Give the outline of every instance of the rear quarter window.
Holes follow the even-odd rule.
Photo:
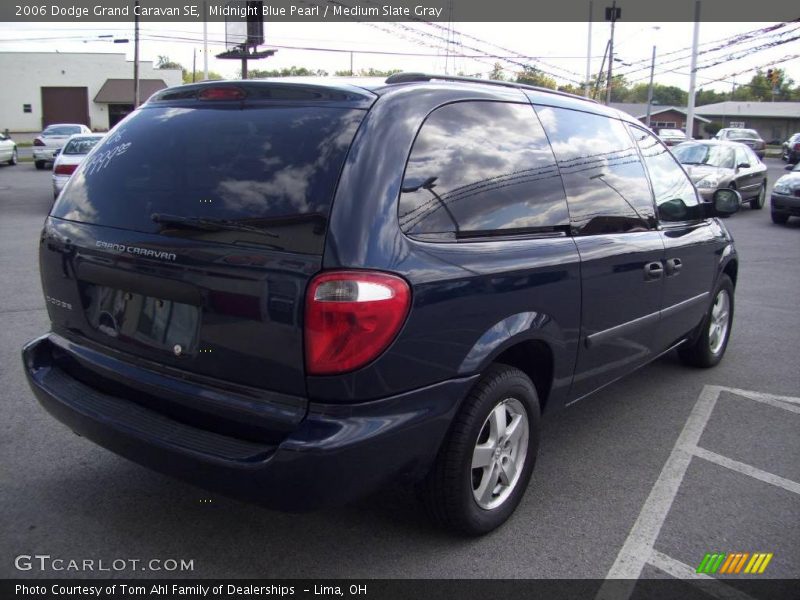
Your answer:
[[[408,235],[422,239],[443,240],[494,234],[511,234],[545,230],[569,225],[568,214],[563,187],[553,155],[543,130],[531,106],[489,101],[469,101],[447,105],[432,112],[421,127],[410,153],[402,185],[398,215],[402,230]]]

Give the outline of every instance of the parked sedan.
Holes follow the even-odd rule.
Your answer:
[[[723,128],[715,135],[715,139],[738,142],[744,144],[753,150],[759,159],[763,159],[766,151],[766,143],[755,130],[751,129],[735,128]]]
[[[791,164],[799,163],[800,155],[800,133],[795,133],[786,140],[782,145],[782,159]]]
[[[18,158],[16,143],[10,138],[1,133],[0,134],[0,163],[5,163],[16,166]]]
[[[55,151],[63,147],[64,145],[71,136],[77,134],[92,134],[91,130],[87,126],[80,124],[54,124],[48,126],[40,135],[36,137],[33,143],[33,156],[36,169],[44,169],[46,165],[54,162],[55,156]]]
[[[61,151],[57,150],[53,170],[53,188],[54,196],[56,199],[70,177],[94,146],[104,137],[103,134],[90,134],[88,135],[80,134],[71,136]]]
[[[743,201],[748,201],[752,209],[762,209],[765,200],[767,184],[767,167],[758,158],[752,149],[740,143],[710,140],[687,142],[675,147],[672,151],[674,156],[681,162],[705,201],[710,201],[715,191],[722,188],[730,188],[738,190]]]
[[[790,216],[800,217],[800,162],[792,167],[787,164],[786,169],[792,171],[784,175],[777,180],[773,187],[771,197],[771,217],[773,222],[777,224],[785,224],[788,220]]]
[[[658,133],[659,138],[663,141],[666,146],[673,146],[681,143],[687,141],[687,136],[681,129],[660,129]]]

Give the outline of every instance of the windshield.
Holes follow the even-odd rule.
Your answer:
[[[253,106],[187,105],[181,106],[155,106],[135,111],[104,137],[73,176],[55,204],[50,215],[64,219],[137,231],[227,243],[260,244],[303,253],[321,253],[329,209],[347,151],[364,114],[362,110],[314,106]],[[153,220],[158,213],[200,221],[223,221],[227,227],[193,228]]]
[[[102,138],[96,137],[94,138],[79,138],[70,140],[62,152],[62,154],[69,155],[86,155]]]
[[[43,131],[43,135],[48,136],[67,136],[79,133],[81,132],[81,128],[78,126],[74,126],[60,125],[58,126],[49,126]]]
[[[759,135],[755,131],[751,130],[733,130],[729,131],[727,137],[730,139],[759,139]]]
[[[673,155],[683,164],[706,164],[711,166],[724,168],[733,169],[735,165],[735,156],[733,150],[725,146],[706,144],[684,144],[673,148]]]

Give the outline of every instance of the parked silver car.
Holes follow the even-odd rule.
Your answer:
[[[681,129],[659,129],[658,136],[666,146],[673,146],[681,143],[687,141],[687,136]]]
[[[62,149],[56,151],[56,156],[53,169],[53,186],[54,198],[57,198],[59,194],[73,173],[82,162],[88,154],[104,136],[104,134],[78,134],[70,137]]]
[[[710,201],[716,189],[729,188],[738,190],[743,201],[748,201],[752,209],[763,209],[767,187],[767,167],[759,159],[751,148],[740,143],[711,140],[684,142],[673,148],[672,153],[684,167],[705,201]]]
[[[0,134],[0,163],[5,163],[16,166],[18,158],[16,143],[9,137],[1,133]]]
[[[77,134],[92,134],[91,130],[86,125],[80,124],[51,124],[40,135],[36,137],[33,143],[33,156],[36,169],[44,169],[47,164],[53,164],[55,157],[55,151],[63,147],[64,145],[71,136]]]
[[[715,139],[737,142],[744,144],[753,150],[759,159],[763,159],[766,151],[766,143],[756,131],[752,129],[738,128],[723,128],[715,135]]]

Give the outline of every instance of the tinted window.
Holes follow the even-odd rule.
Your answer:
[[[81,155],[86,154],[99,142],[101,138],[79,138],[70,140],[65,147],[62,153],[66,155]]]
[[[635,146],[622,123],[614,119],[567,109],[540,107],[537,111],[550,139],[566,189],[572,225],[577,233],[585,235],[645,230],[655,225],[655,212],[647,179]]]
[[[283,106],[240,108],[214,106],[184,107],[157,106],[136,111],[104,138],[72,178],[52,210],[55,217],[122,228],[231,243],[260,244],[300,252],[317,253],[322,251],[327,215],[345,155],[364,112],[337,108]],[[234,223],[240,230],[209,228],[205,230],[152,220],[155,214]]]
[[[659,219],[663,221],[682,221],[703,219],[703,212],[694,187],[691,182],[670,152],[656,137],[645,131],[636,127],[629,127],[640,150],[649,174],[655,196]]]
[[[509,232],[568,225],[568,215],[562,184],[547,140],[531,106],[496,102],[463,102],[445,106],[433,112],[425,121],[412,148],[403,182],[399,206],[399,220],[404,233],[435,239],[499,231]]]

